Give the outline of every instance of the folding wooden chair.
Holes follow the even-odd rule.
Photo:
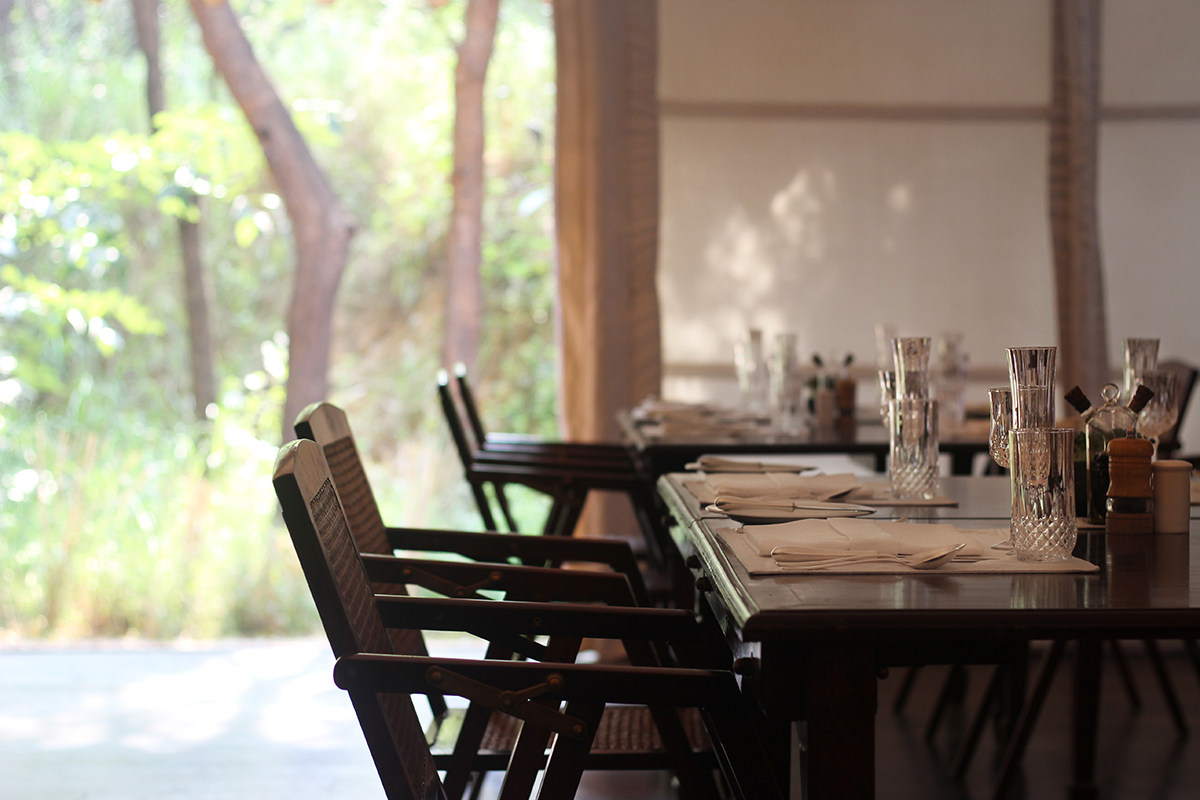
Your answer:
[[[298,438],[315,440],[321,448],[350,521],[351,531],[360,552],[391,555],[397,550],[433,553],[451,553],[478,561],[505,562],[514,559],[525,565],[557,565],[567,562],[578,562],[604,565],[627,578],[637,605],[650,605],[646,586],[636,558],[626,539],[550,537],[392,527],[385,526],[363,466],[349,422],[343,410],[329,403],[314,403],[304,409],[295,421],[294,429]]]
[[[498,530],[487,493],[489,485],[509,529],[515,532],[518,526],[512,516],[505,493],[505,486],[510,483],[524,485],[552,498],[552,506],[543,526],[542,534],[568,536],[573,533],[589,493],[595,490],[621,492],[629,497],[651,558],[660,568],[666,566],[671,547],[667,530],[659,517],[657,498],[652,482],[636,470],[623,466],[619,468],[589,459],[575,459],[564,455],[547,457],[515,452],[485,452],[472,444],[450,387],[448,374],[443,370],[438,375],[438,390],[443,413],[486,530]]]
[[[466,366],[460,362],[455,367],[455,379],[459,398],[477,448],[485,452],[506,453],[523,453],[536,456],[588,461],[631,472],[636,470],[636,464],[628,448],[619,444],[582,442],[548,441],[522,434],[504,433],[490,433],[486,431],[467,374]]]
[[[644,703],[665,739],[679,729],[678,708],[699,708],[727,783],[737,798],[780,797],[775,776],[755,738],[751,719],[732,674],[728,671],[640,666],[622,667],[583,666],[567,663],[518,663],[496,660],[475,661],[396,655],[387,629],[479,631],[497,646],[546,656],[548,661],[569,660],[582,636],[623,639],[633,659],[651,658],[650,641],[668,642],[693,658],[707,636],[689,612],[638,608],[615,609],[588,605],[383,596],[374,594],[319,446],[310,440],[297,440],[281,448],[273,479],[284,517],[338,663],[334,681],[349,692],[389,798],[446,798],[447,794],[437,775],[438,765],[425,740],[409,695],[434,691],[468,698],[472,703],[520,720],[520,732],[508,763],[502,797],[528,797],[538,769],[546,768],[538,797],[573,797],[583,768],[612,765],[616,753],[595,748],[611,703]],[[702,787],[692,755],[668,746],[666,755],[684,785]],[[525,638],[531,635],[550,636],[546,646]],[[478,754],[459,753],[469,761]]]

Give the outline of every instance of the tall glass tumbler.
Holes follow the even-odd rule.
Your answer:
[[[1012,533],[1013,545],[1019,561],[1053,562],[1070,560],[1077,537],[1074,474],[1074,429],[1045,427],[1014,430],[1011,435],[1010,464],[1013,491],[1012,502]]]
[[[1138,384],[1138,379],[1144,372],[1157,369],[1157,359],[1160,340],[1156,338],[1125,338],[1124,343],[1125,355],[1122,400],[1127,404]]]
[[[1051,427],[1055,420],[1055,405],[1054,390],[1057,347],[1019,347],[1007,349],[1009,364],[1010,387],[1012,394],[1014,429]]]
[[[746,336],[735,343],[735,363],[742,406],[743,410],[755,416],[764,417],[768,415],[770,408],[769,394],[768,363],[761,329],[749,328]]]
[[[931,339],[927,337],[901,337],[892,340],[894,364],[896,375],[896,398],[924,399],[929,397],[929,362],[931,350]]]
[[[803,386],[797,346],[798,338],[796,333],[784,332],[777,334],[775,348],[771,355],[770,377],[771,417],[773,428],[782,433],[792,435],[799,433],[803,422],[802,390]]]
[[[933,499],[937,492],[939,479],[938,404],[936,400],[925,398],[909,398],[897,397],[890,405],[890,482],[892,493],[899,499]]]

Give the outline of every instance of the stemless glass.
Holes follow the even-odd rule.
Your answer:
[[[1054,423],[1054,388],[1057,347],[1019,347],[1007,349],[1013,409],[1013,429],[1049,427]]]
[[[801,389],[802,385],[797,347],[797,333],[783,332],[776,335],[776,348],[772,354],[769,380],[771,389],[771,411],[772,423],[777,431],[787,434],[797,434],[800,430],[802,419]]]
[[[1179,410],[1179,397],[1177,392],[1176,373],[1168,370],[1148,370],[1141,373],[1137,380],[1137,385],[1143,385],[1153,391],[1154,395],[1138,415],[1137,432],[1150,439],[1154,444],[1156,458],[1159,438],[1177,422]]]
[[[1138,384],[1138,378],[1143,372],[1157,369],[1157,357],[1160,340],[1156,338],[1126,338],[1124,342],[1125,356],[1122,398],[1127,404]]]
[[[1012,502],[1012,531],[1013,545],[1019,560],[1045,562],[1070,560],[1077,536],[1077,526],[1074,497],[1074,429],[1045,427],[1013,430],[1010,454],[1013,493]]]
[[[769,413],[769,392],[768,365],[763,344],[762,330],[750,327],[746,336],[735,343],[735,363],[742,406],[743,410],[755,416],[764,417]]]
[[[933,499],[936,495],[939,481],[938,404],[936,400],[925,398],[897,398],[891,403],[890,458],[889,476],[892,493],[899,499]]]
[[[931,339],[927,337],[901,337],[892,340],[893,354],[896,376],[896,397],[908,399],[924,399],[929,397],[929,361],[931,349]]]

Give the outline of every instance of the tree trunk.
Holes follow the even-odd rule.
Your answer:
[[[482,313],[482,295],[480,271],[482,218],[484,194],[484,159],[485,129],[483,96],[487,69],[493,50],[499,0],[468,0],[465,16],[465,35],[457,50],[458,58],[455,76],[455,94],[456,106],[453,147],[453,202],[448,251],[447,274],[447,313],[444,333],[443,360],[448,366],[460,361],[473,370],[479,347]]]
[[[203,33],[204,44],[258,138],[292,225],[296,254],[296,273],[287,323],[290,343],[286,401],[281,422],[283,440],[290,440],[293,420],[307,404],[328,398],[328,371],[332,341],[334,302],[355,227],[353,219],[342,206],[259,62],[228,4],[220,1],[188,0]]]
[[[0,77],[3,81],[4,87],[9,96],[11,102],[16,103],[16,93],[15,76],[12,70],[11,63],[13,57],[11,40],[13,28],[11,15],[14,5],[14,0],[0,0]]]
[[[210,294],[202,258],[199,224],[180,218],[178,224],[183,267],[185,305],[188,316],[194,412],[197,420],[205,420],[208,406],[216,401],[216,388],[213,347],[210,324]],[[157,128],[153,118],[166,107],[160,52],[159,0],[132,0],[138,42],[147,61],[147,104],[152,132]],[[197,206],[197,197],[189,191],[185,199],[190,206]]]
[[[1100,81],[1101,14],[1099,0],[1053,0],[1053,80],[1051,122],[1049,199],[1057,296],[1059,339],[1058,382],[1065,390],[1077,384],[1093,397],[1098,396],[1100,387],[1110,379],[1097,212],[1097,152]]]

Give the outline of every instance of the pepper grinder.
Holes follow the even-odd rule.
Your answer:
[[[1132,434],[1122,438],[1115,438],[1108,444],[1109,482],[1107,494],[1106,532],[1114,534],[1138,534],[1155,532],[1152,509],[1151,461],[1154,447],[1150,440],[1137,438]]]

